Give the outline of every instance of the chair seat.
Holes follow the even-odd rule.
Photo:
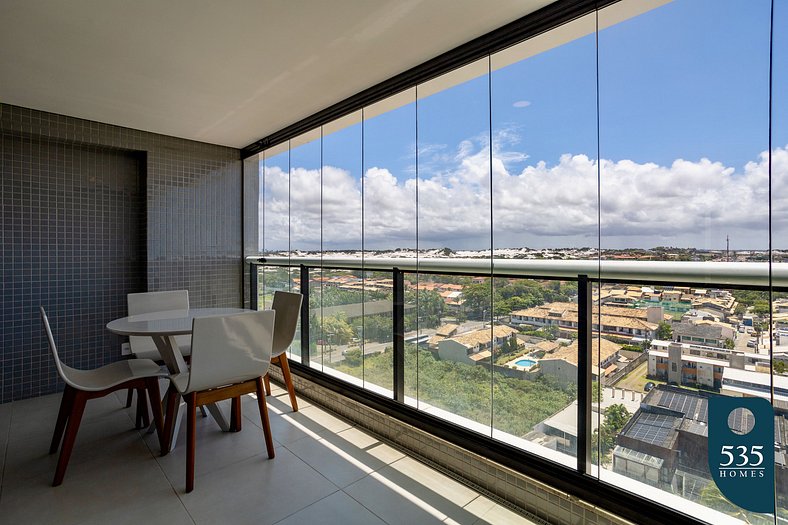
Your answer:
[[[189,385],[189,371],[169,376],[171,383],[181,395],[186,393]],[[252,379],[254,379],[254,376],[246,379],[236,378],[234,380],[222,385],[218,385],[214,388],[219,388]]]
[[[79,389],[86,391],[102,391],[134,379],[156,376],[167,377],[167,371],[150,359],[132,359],[116,362],[93,370],[79,370],[63,365],[68,371],[68,376],[74,383],[79,385]]]

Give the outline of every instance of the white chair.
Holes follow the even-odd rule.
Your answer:
[[[189,310],[189,303],[188,290],[174,290],[168,291],[133,293],[127,295],[128,316],[131,316],[164,311]],[[149,359],[159,362],[163,359],[152,338],[143,336],[130,336],[129,341],[131,353],[134,357],[142,359]],[[187,358],[190,354],[191,335],[186,335],[174,336],[182,354]],[[127,394],[126,407],[131,407],[133,391],[130,389]]]
[[[275,291],[272,308],[276,313],[273,347],[271,360],[272,364],[278,364],[281,368],[283,377],[294,413],[298,411],[298,406],[287,357],[285,353],[294,339],[303,299],[303,295],[298,293]],[[264,378],[267,396],[271,394],[270,383],[267,373]]]
[[[133,293],[127,295],[128,315],[131,316],[157,312],[181,310],[185,311],[189,310],[189,301],[188,290],[174,290],[168,291]],[[130,336],[129,341],[132,354],[138,358],[145,358],[160,361],[162,358],[152,338],[141,336]],[[190,355],[190,346],[191,338],[188,334],[175,337],[182,354],[186,356]]]
[[[140,428],[140,414],[144,414],[143,425],[148,426],[147,415],[146,398],[150,397],[154,421],[161,446],[163,442],[163,426],[158,381],[158,377],[167,377],[168,373],[153,361],[148,359],[135,359],[120,361],[92,370],[78,370],[61,363],[45,309],[40,307],[41,318],[47,335],[49,345],[58,373],[66,384],[63,394],[49,453],[54,454],[60,445],[62,438],[62,446],[52,486],[57,486],[62,483],[86,404],[89,399],[104,397],[114,391],[127,388],[138,390],[138,410],[137,427]],[[148,396],[144,395],[147,389]]]
[[[182,395],[187,405],[187,451],[186,492],[192,492],[194,485],[194,471],[196,407],[226,399],[232,399],[230,431],[241,430],[241,416],[240,395],[256,392],[268,456],[274,459],[274,449],[263,386],[263,377],[269,369],[276,313],[269,310],[225,316],[198,318],[193,320],[191,365],[189,371],[171,376],[172,383],[167,395],[167,413],[164,434],[166,442],[162,448],[162,456],[168,452],[178,403],[177,394]]]

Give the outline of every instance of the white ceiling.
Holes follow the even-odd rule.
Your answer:
[[[217,144],[242,147],[375,84],[550,3],[549,0],[253,0],[4,0],[0,2],[0,102]]]

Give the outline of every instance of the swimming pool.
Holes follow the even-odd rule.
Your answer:
[[[514,363],[518,366],[526,367],[526,368],[531,366],[535,364],[537,362],[536,361],[529,359],[521,359],[519,360]]]

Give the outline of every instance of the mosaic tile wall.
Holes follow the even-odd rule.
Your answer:
[[[0,403],[51,393],[62,387],[55,372],[38,315],[38,305],[46,307],[63,360],[77,368],[93,368],[119,359],[122,339],[105,331],[107,321],[126,315],[126,294],[133,291],[187,289],[193,306],[238,306],[242,305],[241,222],[241,163],[239,150],[0,104],[2,237],[3,288],[0,333]]]
[[[352,422],[366,429],[431,466],[455,478],[494,500],[515,510],[537,522],[559,525],[582,525],[591,523],[601,525],[633,525],[631,522],[561,491],[414,427],[314,383],[298,375],[293,375],[293,382],[299,394],[325,407]],[[280,369],[273,365],[270,370],[272,379],[282,383]]]

